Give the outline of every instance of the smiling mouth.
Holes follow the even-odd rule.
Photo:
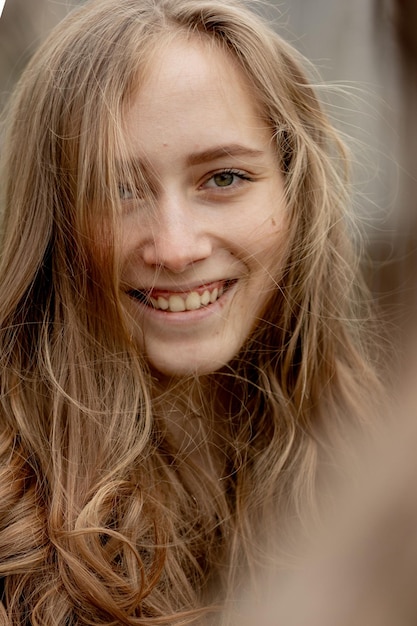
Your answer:
[[[175,313],[189,311],[195,311],[213,304],[237,282],[237,279],[221,281],[202,286],[195,290],[187,292],[174,292],[160,291],[156,289],[146,290],[140,290],[134,289],[127,291],[128,295],[138,301],[152,309]]]

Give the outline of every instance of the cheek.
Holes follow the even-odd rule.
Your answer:
[[[117,251],[115,248],[114,234],[111,228],[103,224],[96,228],[94,233],[88,237],[88,271],[93,280],[98,284],[109,284],[109,281],[113,282],[115,265],[117,257]]]
[[[153,241],[153,232],[157,231],[157,226],[152,221],[151,217],[143,211],[131,211],[130,213],[121,217],[118,227],[118,235],[115,243],[116,249],[121,267],[128,269],[134,267],[143,266],[143,255],[144,245]]]
[[[286,246],[286,241],[288,237],[288,210],[280,187],[267,193],[261,194],[253,199],[253,203],[245,207],[238,219],[238,223],[235,227],[236,237],[247,250],[251,254],[265,261],[273,262],[278,257],[282,257],[282,251]]]
[[[128,279],[132,271],[131,268],[134,264],[134,255],[135,247],[127,231],[121,226],[119,218],[113,221],[110,217],[97,229],[92,240],[90,253],[93,270],[93,279],[97,284],[111,286],[118,294],[123,285],[124,281]]]
[[[116,262],[119,274],[122,278],[134,271],[140,260],[141,242],[139,238],[141,232],[136,219],[126,218],[123,216],[120,220],[117,226],[117,231],[114,238],[114,246]]]
[[[278,218],[271,218],[262,230],[258,232],[256,237],[253,237],[252,244],[252,258],[257,264],[261,272],[264,272],[266,280],[278,280],[282,272],[283,265],[287,256],[288,246],[288,229],[282,224],[278,224]]]

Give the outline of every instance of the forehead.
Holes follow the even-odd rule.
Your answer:
[[[239,143],[242,134],[255,141],[270,139],[270,130],[262,120],[261,112],[248,79],[231,53],[203,39],[181,37],[163,46],[156,52],[144,75],[140,80],[133,96],[128,104],[124,120],[128,142],[133,145],[135,152],[143,147],[151,149],[180,142],[194,149],[199,148],[221,139],[220,135],[225,134],[228,142]]]
[[[148,86],[156,88],[162,85],[174,93],[187,87],[191,90],[197,90],[205,87],[205,79],[208,74],[218,84],[223,83],[227,86],[231,77],[239,82],[245,92],[250,93],[250,82],[245,75],[236,58],[228,49],[222,46],[220,42],[208,37],[178,33],[164,42],[160,43],[153,53],[144,67],[142,79],[139,83],[137,93]]]

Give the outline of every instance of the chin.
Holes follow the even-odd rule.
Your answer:
[[[223,368],[231,359],[233,357],[222,360],[218,359],[208,360],[198,360],[182,362],[163,361],[159,359],[149,359],[152,369],[157,373],[161,374],[165,377],[174,378],[176,379],[181,378],[197,377],[209,375]]]

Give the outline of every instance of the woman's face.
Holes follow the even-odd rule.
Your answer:
[[[142,345],[150,365],[162,374],[173,376],[210,373],[224,365],[236,355],[255,326],[276,284],[274,280],[285,252],[286,210],[283,183],[270,130],[261,119],[249,88],[233,61],[226,53],[199,42],[176,41],[158,53],[147,80],[143,83],[132,101],[126,117],[126,133],[131,159],[144,173],[147,188],[133,191],[120,180],[120,192],[124,208],[121,227],[120,250],[123,295],[131,318],[132,332]]]

